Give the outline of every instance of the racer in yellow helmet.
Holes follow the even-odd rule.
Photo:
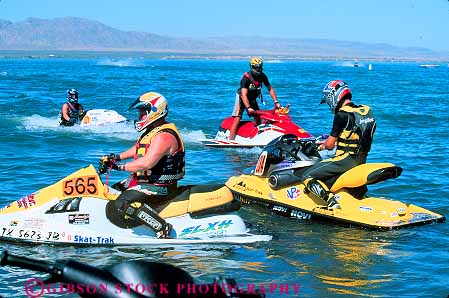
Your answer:
[[[177,182],[185,176],[185,154],[184,145],[180,133],[174,124],[168,122],[164,119],[168,114],[168,104],[164,96],[155,92],[150,92],[142,95],[130,105],[130,109],[137,109],[139,118],[135,122],[135,127],[137,131],[142,133],[135,145],[125,151],[118,154],[111,153],[100,160],[99,173],[105,172],[108,166],[116,170],[126,171],[132,173],[123,186],[124,190],[117,199],[108,203],[107,216],[116,225],[123,228],[130,228],[142,224],[151,228],[160,239],[170,237],[171,225],[159,216],[155,206],[160,202],[166,202],[177,189]],[[130,162],[119,164],[120,161],[133,158]]]
[[[257,98],[260,98],[263,103],[262,86],[265,85],[270,95],[274,102],[275,109],[281,108],[281,105],[278,101],[276,93],[274,89],[271,85],[268,78],[263,71],[263,60],[259,57],[252,57],[249,62],[250,70],[249,72],[245,72],[242,77],[240,83],[240,87],[238,90],[235,98],[234,109],[232,114],[233,118],[233,122],[230,131],[229,139],[234,140],[240,121],[243,115],[243,111],[246,110],[249,116],[253,116],[257,125],[261,124],[261,120],[255,111],[259,110],[259,106],[257,102]]]

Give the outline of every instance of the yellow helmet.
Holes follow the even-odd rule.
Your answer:
[[[135,129],[139,132],[146,128],[152,123],[158,119],[166,117],[168,113],[168,106],[166,98],[162,95],[158,93],[154,92],[150,92],[142,95],[131,105],[129,109],[139,109],[139,119],[134,121]]]
[[[251,72],[255,75],[259,75],[263,70],[263,62],[262,58],[258,57],[252,57],[250,60],[250,66]]]

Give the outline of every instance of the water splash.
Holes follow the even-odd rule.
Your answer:
[[[105,134],[113,136],[115,138],[127,140],[134,140],[138,138],[137,133],[131,123],[112,123],[107,125],[97,126],[83,126],[75,125],[70,127],[60,126],[58,117],[52,117],[50,118],[35,114],[19,119],[20,125],[17,126],[28,131],[54,131],[62,133],[77,134]]]
[[[334,64],[334,66],[347,67],[365,67],[365,64],[358,62],[346,61],[342,61],[344,62],[338,62]]]
[[[265,63],[269,63],[274,64],[284,63],[284,61],[277,59],[274,59],[270,60],[266,60]]]
[[[102,66],[106,66],[125,67],[145,67],[145,63],[143,61],[135,59],[130,58],[124,59],[116,59],[104,58],[106,59],[98,60],[97,65]]]
[[[206,135],[200,130],[191,130],[193,131],[183,128],[185,129],[180,130],[181,136],[184,142],[187,143],[200,144],[202,143],[198,140],[206,138]]]

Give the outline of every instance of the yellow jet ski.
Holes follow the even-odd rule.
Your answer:
[[[269,143],[260,155],[256,167],[251,173],[229,178],[226,184],[231,190],[235,198],[244,204],[256,203],[266,207],[274,212],[287,217],[307,220],[312,219],[333,221],[349,225],[353,225],[382,230],[434,222],[442,222],[446,220],[444,216],[418,206],[384,198],[373,197],[366,195],[368,185],[378,183],[389,179],[396,178],[402,173],[402,168],[390,163],[369,163],[360,165],[333,179],[328,190],[333,193],[336,204],[329,208],[327,202],[308,190],[299,178],[304,170],[321,160],[315,139],[298,139],[294,136],[287,135],[278,138]]]

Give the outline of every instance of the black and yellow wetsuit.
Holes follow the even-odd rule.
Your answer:
[[[370,151],[374,133],[376,128],[376,122],[370,107],[365,105],[356,105],[351,102],[339,109],[334,118],[333,127],[330,135],[337,138],[336,151],[334,158],[324,160],[314,165],[305,171],[302,175],[302,180],[313,178],[324,180],[334,177],[358,165],[365,163],[369,151]]]

